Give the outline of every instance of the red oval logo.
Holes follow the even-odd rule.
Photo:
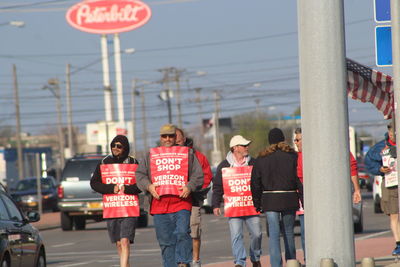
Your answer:
[[[88,0],[77,4],[68,9],[66,16],[68,23],[73,27],[79,30],[86,32],[100,34],[108,34],[124,32],[133,30],[147,23],[151,16],[151,10],[148,5],[140,1],[132,0]]]

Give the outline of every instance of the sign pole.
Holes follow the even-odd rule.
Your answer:
[[[344,1],[298,0],[298,8],[300,85],[303,140],[305,222],[306,252],[307,266],[320,266],[321,259],[332,258],[336,266],[345,267],[355,267],[354,239],[351,203],[351,187],[350,183],[348,118],[346,86],[344,21]]]

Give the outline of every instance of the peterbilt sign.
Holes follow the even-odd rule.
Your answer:
[[[69,24],[73,27],[85,32],[100,34],[108,34],[124,32],[133,30],[147,23],[151,16],[151,10],[148,5],[140,1],[134,0],[87,0],[73,6],[67,11],[66,18]]]

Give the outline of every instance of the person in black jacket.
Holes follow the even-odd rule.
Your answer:
[[[282,267],[282,261],[280,243],[280,218],[283,222],[283,231],[285,246],[285,256],[286,260],[296,258],[296,253],[294,239],[294,224],[296,211],[299,207],[299,197],[302,202],[303,191],[303,187],[297,175],[297,155],[293,149],[284,142],[285,138],[283,133],[279,128],[275,128],[269,131],[268,137],[270,146],[260,153],[252,170],[251,187],[254,205],[257,210],[265,212],[267,219],[269,234],[269,244],[270,262],[272,267]]]
[[[100,164],[138,164],[138,161],[134,158],[129,156],[130,148],[128,140],[124,135],[117,135],[112,141],[110,146],[111,148],[112,154],[106,157],[97,165],[96,169],[91,178],[90,185],[93,190],[102,194],[116,194],[120,192],[127,194],[138,194],[141,192],[135,184],[131,185],[124,185],[120,186],[116,184],[106,184],[102,183]],[[137,217],[125,217],[123,218],[117,218],[107,219],[107,229],[112,243],[116,243],[117,250],[120,257],[120,267],[129,267],[130,244],[134,242],[137,219]]]

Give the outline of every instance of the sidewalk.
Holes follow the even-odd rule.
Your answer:
[[[371,257],[375,259],[375,267],[400,267],[400,261],[397,263],[395,263],[395,258],[392,256],[390,254],[393,248],[393,237],[372,237],[367,239],[360,239],[355,241],[357,266],[358,267],[362,266],[360,265],[361,259],[367,257]],[[53,212],[51,213],[44,213],[41,217],[41,221],[31,224],[43,232],[43,230],[54,229],[60,227],[60,212]],[[220,267],[233,266],[233,261],[227,261],[223,262],[207,264],[203,265],[205,267]],[[261,262],[263,267],[270,267],[269,260],[269,256],[267,255],[262,257]],[[297,250],[297,259],[302,259],[303,257],[301,250]],[[246,266],[251,266],[250,260]]]

